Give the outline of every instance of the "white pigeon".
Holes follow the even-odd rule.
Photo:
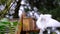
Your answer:
[[[21,18],[22,14],[23,11],[21,10],[20,9],[18,14],[19,18]]]
[[[38,19],[40,15],[36,12],[34,11],[30,11],[28,12],[31,17],[36,17],[34,18]],[[34,14],[34,15],[33,16],[33,14]]]
[[[4,10],[5,6],[6,5],[0,5],[0,10]]]
[[[24,7],[22,6],[20,6],[18,14],[19,18],[21,18],[22,14],[23,10],[24,12]]]
[[[22,5],[27,3],[25,1],[27,0],[22,0],[21,3]]]
[[[24,6],[21,5],[19,9],[24,11]]]
[[[45,14],[43,15],[42,13],[36,23],[37,27],[40,29],[40,33],[38,34],[44,34],[41,32],[46,31],[44,30],[48,27],[60,27],[60,23],[56,20],[52,19],[51,15],[49,14]]]
[[[37,19],[39,19],[40,15],[39,14],[35,12],[34,15],[36,18]]]
[[[54,19],[50,19],[46,26],[49,27],[60,27],[60,23],[56,20]]]
[[[36,23],[37,27],[42,30],[43,30],[43,32],[46,27],[46,23],[45,18],[43,14],[42,13]]]

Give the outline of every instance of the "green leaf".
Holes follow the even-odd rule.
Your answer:
[[[19,23],[17,21],[12,23],[14,24],[13,25],[15,26]]]

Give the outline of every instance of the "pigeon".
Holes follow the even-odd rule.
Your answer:
[[[40,33],[38,34],[43,34],[43,30],[44,32],[47,27],[60,27],[60,22],[52,18],[52,15],[48,14],[41,14],[37,21],[36,22],[37,27],[40,29]]]

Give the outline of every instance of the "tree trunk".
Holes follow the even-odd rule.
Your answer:
[[[20,5],[21,0],[18,0],[15,10],[15,13],[13,14],[14,18],[18,18],[18,14],[19,8],[21,4]]]

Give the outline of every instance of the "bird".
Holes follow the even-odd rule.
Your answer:
[[[36,22],[37,27],[40,29],[40,33],[38,34],[43,34],[43,30],[44,32],[47,27],[60,27],[60,22],[52,18],[52,15],[48,14],[41,14],[37,21]]]
[[[22,15],[22,10],[19,10],[18,16],[19,16],[20,19]]]

